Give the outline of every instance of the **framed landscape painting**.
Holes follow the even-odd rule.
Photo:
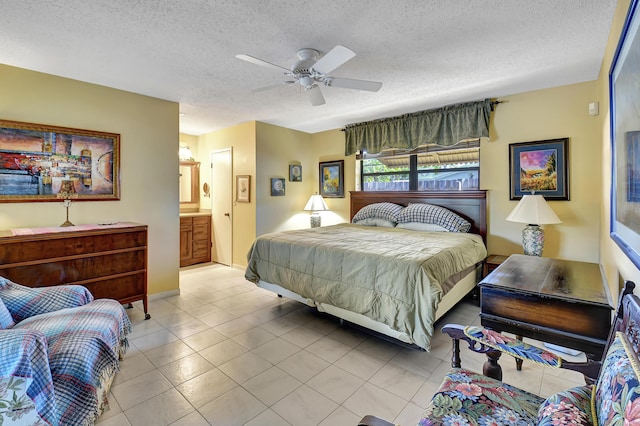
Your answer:
[[[59,193],[73,191],[74,200],[120,200],[119,171],[120,135],[118,134],[37,124],[0,120],[0,202],[24,202],[59,201]]]
[[[523,195],[534,193],[541,195],[547,200],[569,200],[568,161],[568,138],[509,144],[510,184],[510,200],[520,200]]]

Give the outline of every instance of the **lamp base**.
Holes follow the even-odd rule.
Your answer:
[[[311,228],[320,227],[321,225],[321,216],[316,212],[315,212],[310,215],[310,222]]]
[[[63,204],[66,209],[66,220],[63,224],[59,225],[62,227],[75,226],[72,222],[69,221],[69,208],[71,203],[70,200],[66,199],[65,199],[63,203]]]
[[[544,242],[544,231],[537,225],[528,224],[523,230],[522,234],[524,254],[534,256],[541,256],[543,250]]]

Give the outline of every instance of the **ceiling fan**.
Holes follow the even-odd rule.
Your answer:
[[[344,78],[329,76],[328,74],[345,63],[356,55],[353,51],[341,45],[337,45],[321,58],[318,50],[307,48],[302,49],[297,52],[299,60],[291,65],[290,69],[244,54],[236,55],[236,58],[255,64],[280,71],[285,70],[284,75],[293,80],[286,80],[281,83],[252,90],[256,92],[270,89],[284,84],[291,85],[298,83],[303,87],[309,98],[311,105],[316,106],[325,104],[325,100],[320,89],[319,85],[376,92],[382,87],[381,82]]]

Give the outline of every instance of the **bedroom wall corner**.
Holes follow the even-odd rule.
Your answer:
[[[237,267],[246,267],[246,255],[256,236],[256,212],[257,208],[256,187],[256,121],[250,121],[239,125],[205,134],[198,137],[196,160],[201,162],[200,188],[200,203],[201,209],[211,209],[211,198],[204,197],[202,187],[205,182],[211,186],[212,173],[210,166],[210,152],[232,147],[232,184],[235,191],[235,175],[251,175],[251,194],[249,203],[235,203],[235,194],[232,190],[233,203],[232,208],[233,225],[232,234],[232,266]]]
[[[256,122],[256,201],[257,205],[256,218],[256,234],[261,235],[266,233],[294,229],[309,228],[309,213],[302,210],[314,190],[313,182],[314,158],[312,147],[311,134],[261,122]],[[285,196],[271,196],[271,178],[285,178]],[[289,181],[289,164],[302,164],[302,182],[293,182]]]

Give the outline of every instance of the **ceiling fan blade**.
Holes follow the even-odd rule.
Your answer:
[[[326,79],[326,83],[325,84],[332,87],[336,87],[352,89],[370,91],[375,92],[379,90],[382,86],[381,82],[354,79],[342,78],[331,77]]]
[[[263,60],[258,58],[253,57],[249,55],[241,54],[235,56],[237,58],[261,66],[278,70],[279,71],[286,70],[284,71],[290,72],[290,70],[286,68],[280,66]]]
[[[341,45],[337,45],[330,51],[317,61],[312,67],[313,70],[323,74],[327,74],[334,70],[355,56],[355,52]]]
[[[317,106],[325,104],[325,100],[320,89],[317,85],[315,85],[305,90],[309,98],[310,102],[312,106]]]
[[[279,83],[265,86],[257,88],[251,90],[252,93],[257,93],[269,90],[280,87],[284,85],[289,85],[294,82],[291,82],[286,81]]]

